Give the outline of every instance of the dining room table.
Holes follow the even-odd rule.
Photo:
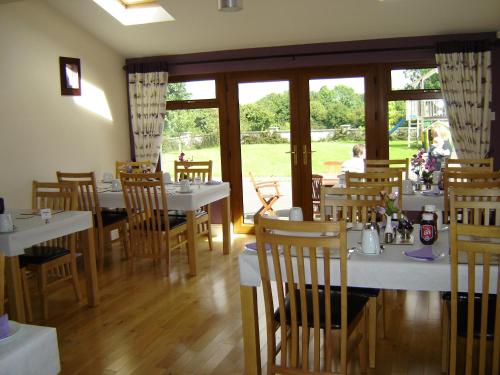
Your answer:
[[[433,260],[405,255],[415,252],[425,251],[424,247],[419,238],[419,225],[415,225],[411,239],[404,244],[383,244],[383,249],[379,255],[364,254],[361,248],[361,231],[352,229],[347,230],[348,249],[347,274],[348,286],[375,288],[394,290],[435,291],[450,291],[449,231],[447,227],[439,231],[437,241],[431,246],[430,253],[425,253]],[[240,288],[241,308],[245,366],[247,375],[261,374],[260,344],[259,331],[259,311],[257,301],[257,291],[261,283],[258,258],[255,248],[255,244],[250,244],[239,254]],[[332,271],[330,285],[340,285],[339,258],[331,257],[330,262]],[[459,290],[467,291],[467,264],[459,264]],[[476,270],[475,288],[478,293],[482,291],[482,265],[477,265]],[[490,274],[490,285],[496,285],[497,268],[492,268]],[[319,273],[318,278],[320,284],[325,284],[324,276]],[[320,259],[317,269],[323,270],[322,259]],[[309,271],[309,265],[306,258],[304,268]],[[270,254],[267,261],[271,264],[272,260]],[[271,266],[270,277],[274,278]]]
[[[9,336],[0,339],[0,375],[54,375],[59,374],[61,370],[56,328],[46,327],[23,324],[11,321]]]
[[[423,191],[418,190],[408,194],[403,193],[403,204],[402,211],[422,211],[423,205],[434,205],[436,208],[436,210],[443,211],[444,209],[444,193],[441,189],[439,192],[427,191],[425,190]]]
[[[166,184],[167,199],[168,211],[173,210],[185,212],[188,230],[189,273],[192,277],[197,274],[198,264],[197,266],[196,215],[197,211],[202,207],[220,200],[222,200],[222,235],[223,254],[228,255],[231,250],[231,222],[230,199],[230,186],[228,182],[206,182],[208,183],[191,184],[189,191],[185,192],[181,191],[180,183],[176,183]],[[111,185],[106,183],[98,183],[98,194],[101,207],[112,208],[125,208],[125,201],[122,191],[112,191]]]
[[[94,239],[94,233],[92,211],[53,211],[50,219],[42,218],[40,212],[29,209],[12,209],[10,212],[13,220],[14,230],[8,233],[0,233],[0,251],[6,255],[6,277],[9,318],[24,323],[26,320],[21,279],[21,272],[19,264],[19,255],[23,254],[25,249],[37,244],[64,236],[79,232],[85,232],[84,240],[85,244],[82,248],[83,252],[84,271],[86,278],[88,305],[92,307],[99,305],[99,298]]]

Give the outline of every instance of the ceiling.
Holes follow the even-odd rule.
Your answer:
[[[284,0],[244,0],[244,9],[238,12],[218,12],[216,0],[157,0],[174,17],[176,21],[143,25],[123,26],[91,0],[43,0],[51,6],[125,57],[135,57],[178,54],[235,49],[313,43],[375,39],[397,37],[479,32],[500,30],[500,0]]]

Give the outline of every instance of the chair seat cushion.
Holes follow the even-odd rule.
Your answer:
[[[467,321],[468,315],[467,311],[468,297],[468,293],[458,293],[458,312],[457,323],[458,335],[465,338],[467,335]],[[494,336],[495,313],[496,301],[496,295],[490,294],[488,297],[488,310],[487,317],[488,315],[487,334],[487,339],[492,340]],[[481,306],[482,294],[477,293],[474,297],[474,337],[479,338],[480,334],[481,316]],[[451,292],[444,292],[442,295],[443,300],[451,302]]]
[[[169,216],[183,217],[184,219],[186,216],[185,211],[175,210],[173,211],[169,211]],[[200,209],[195,212],[195,217],[198,218],[200,217],[208,214],[208,212],[202,209]]]
[[[123,211],[102,211],[101,215],[102,217],[103,225],[104,227],[115,224],[121,221],[123,221],[127,219],[127,213]]]
[[[360,296],[371,297],[377,297],[380,293],[380,289],[375,288],[355,287],[348,287],[348,293],[362,295]],[[332,286],[332,289],[338,292],[340,292],[340,286]]]
[[[347,299],[348,321],[348,326],[352,323],[361,311],[368,301],[368,297],[357,294],[348,293]],[[331,307],[332,305],[331,323],[332,329],[340,329],[341,318],[340,309],[341,303],[340,299],[341,293],[333,289],[330,291],[331,297]],[[313,293],[312,289],[306,288],[307,310],[309,328],[313,326]],[[319,304],[320,324],[321,328],[325,328],[325,298],[324,289],[319,289]],[[300,305],[301,301],[300,295],[300,291],[296,290],[297,315],[298,323],[301,326],[302,317]],[[285,311],[287,324],[291,324],[291,317],[289,296],[287,296],[285,303]],[[276,322],[280,322],[279,310],[275,310],[274,318]]]
[[[29,264],[36,264],[40,265],[63,256],[70,254],[70,250],[61,247],[51,246],[34,246],[25,250],[25,254],[19,255],[20,267],[23,267]]]
[[[168,216],[169,220],[169,228],[172,229],[178,226],[182,225],[186,223],[186,218],[181,216],[175,216],[177,215],[172,216],[170,215]],[[164,225],[161,226],[164,228]]]

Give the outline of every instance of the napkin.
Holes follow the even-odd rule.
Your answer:
[[[221,181],[211,180],[208,181],[204,184],[209,185],[217,185],[222,183]]]
[[[245,244],[245,249],[253,251],[257,251],[257,246],[256,242],[252,242],[254,243],[249,243]],[[266,251],[270,251],[271,249],[271,245],[268,243],[266,243],[265,246]]]
[[[423,190],[422,195],[427,196],[439,196],[443,195],[443,192],[439,191],[441,192],[425,191],[424,191]]]
[[[0,340],[9,336],[9,330],[8,315],[6,314],[0,316]]]
[[[416,250],[410,251],[406,251],[403,253],[407,256],[415,258],[420,259],[431,261],[435,260],[437,257],[433,254],[432,250],[432,246],[425,246],[421,248]]]

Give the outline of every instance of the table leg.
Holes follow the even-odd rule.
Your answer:
[[[189,268],[189,273],[191,276],[195,276],[197,272],[197,252],[196,245],[197,229],[196,222],[195,211],[186,211],[187,227],[188,252]]]
[[[260,341],[259,336],[258,313],[256,288],[254,287],[241,285],[240,289],[242,324],[244,350],[244,354],[246,375],[261,375]]]
[[[94,228],[92,227],[87,230],[86,243],[84,247],[84,252],[83,256],[87,287],[87,293],[88,305],[93,307],[99,305],[99,297],[98,284],[97,273],[96,260],[95,247]]]
[[[230,200],[229,196],[223,199],[222,214],[222,219],[223,241],[223,254],[228,255],[231,250],[232,241],[231,236],[231,219]]]
[[[23,296],[23,291],[21,279],[21,271],[19,265],[19,260],[18,256],[10,256],[5,258],[6,260],[6,273],[7,291],[9,311],[9,318],[22,323],[26,323],[25,310]]]

